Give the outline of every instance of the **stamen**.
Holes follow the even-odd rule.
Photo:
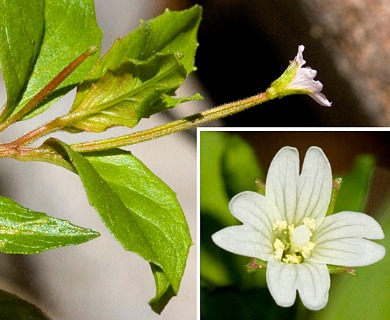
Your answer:
[[[309,217],[305,217],[303,220],[304,225],[306,226],[312,231],[314,230],[316,226],[315,221],[313,218]]]
[[[315,228],[315,221],[311,218],[305,218],[302,225],[295,228],[293,224],[288,225],[286,221],[277,220],[274,224],[273,227],[275,238],[273,245],[274,249],[274,258],[285,263],[296,264],[301,263],[309,257],[315,246],[315,244],[310,241],[312,234],[311,230]]]
[[[280,239],[276,239],[274,243],[274,248],[275,250],[274,255],[276,260],[281,260],[285,249],[285,245],[283,243]]]
[[[274,223],[273,228],[273,230],[276,231],[282,231],[286,229],[287,227],[287,221],[283,220],[284,221],[278,220]]]
[[[306,259],[311,253],[313,250],[315,246],[316,245],[312,242],[309,242],[307,245],[301,248],[301,253],[303,257],[304,258]]]
[[[295,254],[288,254],[284,257],[282,261],[286,263],[296,264],[301,263],[303,259],[302,258],[302,257],[297,255],[297,254],[293,253]]]

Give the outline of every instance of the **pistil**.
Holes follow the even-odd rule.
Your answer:
[[[286,221],[277,220],[273,226],[275,236],[274,247],[274,257],[278,260],[287,263],[296,264],[304,262],[310,255],[316,245],[310,241],[312,234],[312,232],[315,228],[315,220],[308,218],[310,219],[304,219],[303,224],[296,227],[292,224],[288,225]]]

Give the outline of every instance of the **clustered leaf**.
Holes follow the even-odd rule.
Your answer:
[[[0,64],[7,91],[7,102],[0,115],[0,123],[3,129],[16,121],[29,119],[45,111],[59,98],[74,88],[78,88],[75,100],[68,114],[51,121],[57,125],[54,130],[101,132],[113,126],[135,127],[141,119],[188,101],[202,98],[199,94],[189,97],[176,97],[176,91],[195,68],[194,63],[195,54],[198,44],[196,38],[202,11],[199,5],[180,12],[167,11],[157,18],[142,22],[141,27],[121,39],[117,39],[110,50],[98,61],[99,54],[89,57],[61,83],[41,99],[37,99],[58,74],[67,74],[62,71],[84,52],[88,53],[96,46],[99,53],[102,33],[96,22],[93,0],[72,1],[68,0],[23,0],[17,1],[5,0],[0,3]],[[49,138],[41,148],[62,160],[60,164],[78,174],[85,188],[90,204],[95,207],[106,226],[126,250],[136,253],[149,262],[156,284],[156,295],[149,303],[155,312],[160,313],[172,297],[177,294],[184,271],[189,250],[192,243],[187,223],[175,193],[139,160],[129,152],[118,149],[111,149],[97,153],[79,154],[63,142]],[[23,207],[11,199],[0,196],[0,252],[7,253],[31,254],[62,246],[78,244],[98,237],[98,233]],[[43,156],[43,161],[53,162]]]
[[[161,111],[152,108],[156,100],[160,100],[160,104],[164,103],[163,99],[173,90],[180,86],[186,78],[186,71],[180,61],[178,54],[171,54],[169,55],[156,55],[144,62],[134,61],[129,61],[123,64],[117,69],[113,71],[109,70],[97,81],[90,86],[82,102],[75,108],[70,111],[73,113],[78,113],[82,115],[77,122],[71,124],[68,128],[74,128],[86,131],[99,132],[103,131],[112,126],[120,126],[134,127],[143,117],[149,117],[152,113]]]
[[[113,126],[135,126],[141,119],[175,106],[179,103],[201,98],[200,94],[185,98],[175,98],[175,90],[180,87],[188,75],[194,70],[194,58],[197,45],[196,37],[201,15],[201,9],[198,5],[193,8],[179,12],[172,12],[168,10],[160,16],[150,21],[144,21],[140,27],[123,38],[116,41],[112,47],[95,66],[86,79],[79,87],[75,100],[70,112],[73,117],[65,129],[70,130],[99,132]]]

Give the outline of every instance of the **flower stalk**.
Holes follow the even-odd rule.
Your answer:
[[[71,145],[72,149],[79,152],[86,152],[102,150],[117,147],[121,147],[135,144],[151,140],[185,130],[216,120],[226,117],[258,105],[273,99],[272,97],[268,97],[265,93],[261,93],[248,98],[209,109],[203,112],[192,115],[166,124],[149,129],[122,136],[104,140],[100,140],[76,144]]]
[[[225,104],[166,124],[142,131],[108,139],[85,142],[71,145],[76,152],[88,152],[104,150],[136,144],[188,129],[194,127],[235,114],[273,99],[292,94],[308,94],[321,105],[330,106],[330,103],[321,92],[322,84],[318,81],[313,81],[316,71],[307,67],[301,68],[305,61],[302,54],[305,47],[299,46],[297,55],[280,78],[273,82],[266,91],[245,99]],[[25,146],[42,137],[52,132],[60,130],[79,120],[85,115],[82,113],[70,113],[59,117],[23,135],[12,142],[0,145],[0,157],[17,154],[16,158],[29,160],[31,155],[29,151],[26,158],[20,150],[26,150]],[[6,121],[0,127],[0,131],[19,120],[34,109],[38,104],[42,102],[89,56],[95,53],[96,48],[89,48],[72,62],[63,70],[25,106]],[[47,152],[46,146],[29,150],[44,151],[46,162],[52,152]],[[39,159],[39,151],[37,154]]]

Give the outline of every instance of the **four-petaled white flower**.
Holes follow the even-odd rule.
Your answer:
[[[278,305],[285,307],[291,306],[295,302],[297,289],[304,305],[310,310],[319,310],[327,304],[331,278],[326,264],[352,267],[369,265],[383,259],[385,252],[385,247],[366,239],[382,239],[384,235],[380,225],[371,217],[363,213],[346,211],[326,216],[332,190],[332,176],[330,164],[322,150],[317,147],[311,147],[306,154],[301,173],[299,173],[299,155],[297,149],[290,147],[284,147],[275,156],[270,166],[267,176],[264,196],[255,192],[245,191],[233,197],[229,205],[231,213],[244,224],[228,227],[214,234],[212,238],[217,245],[226,250],[241,255],[256,258],[267,262],[266,279],[271,294]]]
[[[314,79],[317,74],[317,71],[308,67],[302,67],[306,62],[303,58],[303,52],[305,48],[302,44],[298,48],[298,53],[286,70],[277,80],[273,82],[267,92],[271,96],[276,96],[280,97],[292,94],[307,94],[315,100],[319,105],[330,107],[332,103],[321,93],[323,86],[321,82]]]

